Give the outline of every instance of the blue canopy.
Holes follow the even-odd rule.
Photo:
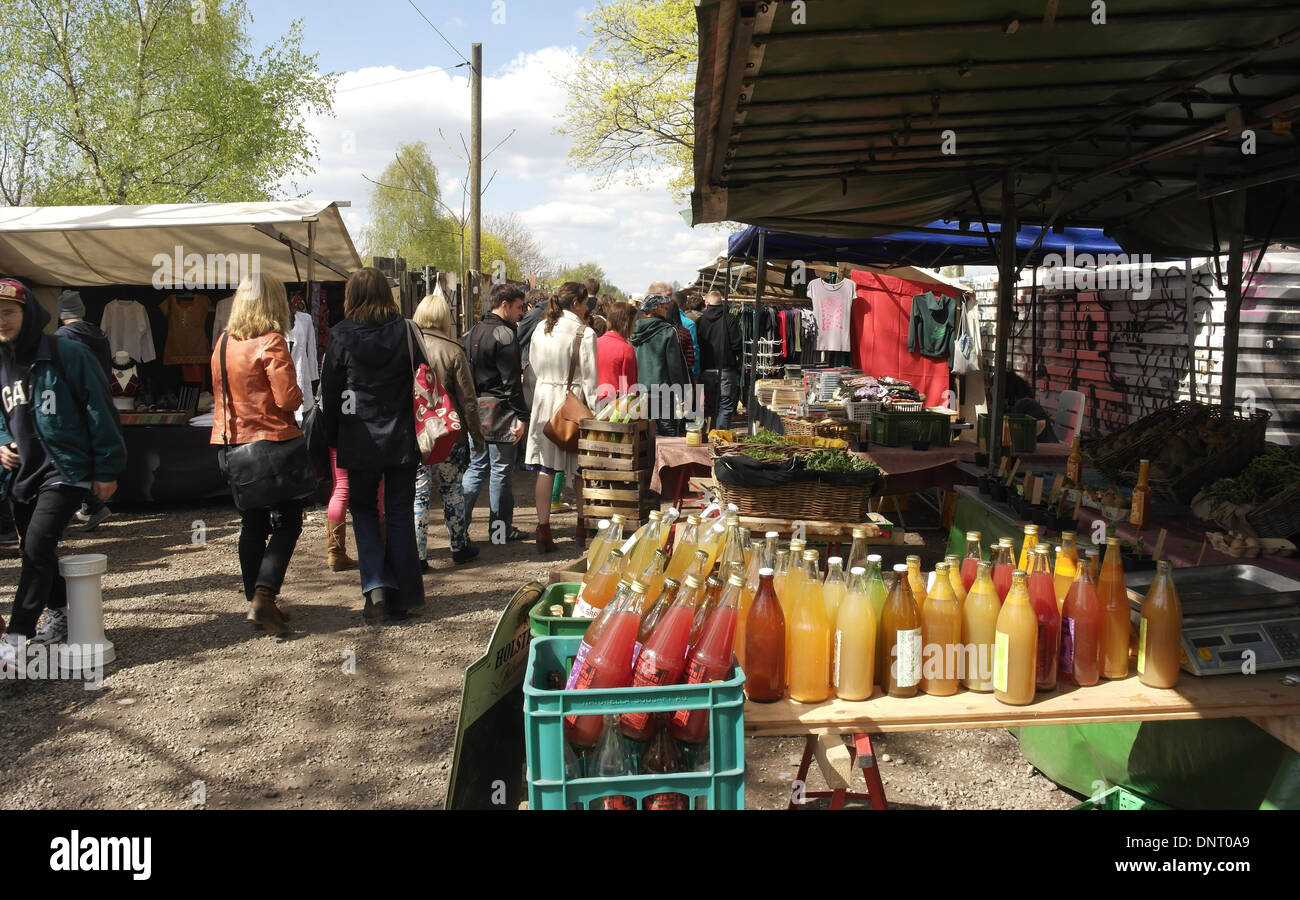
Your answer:
[[[959,223],[938,221],[918,230],[861,238],[822,238],[752,226],[732,235],[728,242],[728,256],[752,259],[757,257],[759,232],[765,232],[764,256],[770,260],[801,260],[882,266],[908,265],[932,268],[949,265],[996,265],[997,261],[979,222],[969,223],[964,231]],[[1043,237],[1033,262],[1041,262],[1044,254],[1056,252],[1065,257],[1071,246],[1074,254],[1120,254],[1123,248],[1099,229],[1066,227],[1061,234],[1050,230]],[[1039,238],[1041,227],[1025,225],[1017,234],[1017,247],[1020,255],[1029,250]],[[996,242],[1001,225],[990,222],[987,229]]]

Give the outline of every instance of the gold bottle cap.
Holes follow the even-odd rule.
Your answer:
[[[999,546],[1014,547],[1014,542],[1012,538],[1004,537],[999,539],[998,544]]]
[[[664,588],[675,587],[680,587],[681,582],[676,579],[670,578],[666,578],[664,582]]]
[[[914,564],[919,565],[921,561],[919,555],[908,555],[906,558],[906,563],[909,565]]]
[[[1076,532],[1070,531],[1062,532],[1062,541],[1070,540],[1073,541],[1077,540],[1077,536]]]
[[[709,585],[716,585],[721,586],[723,582],[721,578],[716,575],[710,575],[708,578],[706,583]]]
[[[1035,551],[1044,554],[1050,553],[1051,547],[1048,543],[1040,542],[1035,545]]]
[[[700,588],[702,584],[698,577],[692,574],[690,574],[685,576],[684,583],[687,588],[693,590]]]
[[[1119,547],[1120,543],[1120,539],[1117,537],[1106,537],[1106,544],[1108,547],[1112,546]]]
[[[1036,534],[1038,530],[1038,526],[1034,524],[1028,524],[1024,526],[1024,532],[1029,533]]]
[[[728,579],[728,585],[740,587],[744,587],[745,583],[745,579],[743,575],[733,572]]]
[[[647,586],[638,580],[631,581],[630,587],[633,592],[644,594],[647,590]]]
[[[565,593],[562,599],[564,603],[571,603],[576,602],[577,597],[577,593]]]
[[[938,562],[935,566],[935,573],[947,572],[949,568],[949,564],[946,562]]]
[[[700,520],[697,514],[692,513],[688,515],[686,520],[688,524],[694,524],[698,525]]]
[[[648,516],[649,520],[654,521],[658,521],[662,520],[662,512],[658,510],[651,510]]]
[[[868,535],[867,528],[864,526],[857,526],[852,529],[852,536],[855,540],[860,538],[865,539]]]
[[[696,550],[694,556],[694,558],[704,557],[706,560],[708,557],[708,552],[704,550]]]
[[[818,551],[814,549],[804,550],[802,554],[802,559],[806,561],[816,561],[818,558]]]
[[[966,533],[966,540],[969,542],[979,542],[982,538],[981,532],[976,531],[970,531]]]

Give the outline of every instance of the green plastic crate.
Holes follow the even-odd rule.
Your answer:
[[[571,691],[546,689],[546,673],[557,670],[567,672],[582,640],[577,637],[543,637],[532,640],[523,688],[529,809],[568,809],[579,803],[584,809],[601,797],[623,795],[635,798],[639,808],[644,797],[665,792],[681,793],[691,799],[691,808],[744,809],[744,674],[738,665],[729,681],[687,685]],[[662,775],[568,778],[565,769],[564,717],[571,714],[609,715],[630,712],[670,712],[681,709],[709,709],[709,770]]]
[[[1171,808],[1118,785],[1110,788],[1098,796],[1072,808],[1074,810],[1167,810]]]
[[[1010,429],[1013,453],[1031,453],[1036,451],[1037,441],[1038,420],[1031,416],[1007,413],[1003,416],[1010,424]],[[989,414],[982,413],[978,415],[977,434],[977,439],[983,441],[988,447]]]
[[[547,586],[543,592],[539,601],[529,612],[530,632],[533,637],[584,635],[592,620],[578,617],[556,617],[548,614],[549,607],[562,601],[565,593],[578,593],[582,583],[568,582],[558,582]]]
[[[945,414],[928,412],[898,412],[880,411],[873,413],[871,421],[871,443],[891,447],[907,446],[916,441],[929,441],[932,446],[941,447],[950,445],[952,438],[951,417]]]

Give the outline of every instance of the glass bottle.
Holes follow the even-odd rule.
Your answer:
[[[1101,605],[1103,621],[1101,636],[1101,673],[1104,678],[1116,680],[1128,677],[1131,628],[1129,602],[1122,563],[1120,540],[1111,536],[1106,542],[1106,551],[1097,585],[1097,591]]]
[[[708,553],[706,550],[700,549],[695,552],[686,573],[695,577],[703,584],[706,580],[710,572]]]
[[[629,553],[627,565],[630,572],[634,574],[640,573],[649,563],[654,553],[660,549],[662,544],[661,523],[663,517],[661,511],[653,510],[648,513],[648,522],[634,535],[635,543]]]
[[[959,604],[964,604],[967,589],[961,576],[961,558],[954,554],[945,556],[945,561],[948,565],[949,580]]]
[[[951,585],[947,562],[936,564],[934,581],[924,603],[922,633],[923,654],[921,688],[924,693],[936,696],[950,696],[958,691],[957,659],[961,651],[962,624],[961,609]]]
[[[715,609],[709,615],[697,643],[692,650],[685,671],[684,684],[696,684],[726,680],[732,671],[734,637],[737,623],[739,601],[744,588],[744,575],[732,573]],[[670,717],[672,736],[680,741],[694,744],[704,741],[708,737],[709,710],[705,709],[677,710]]]
[[[618,584],[623,578],[622,574],[624,559],[622,551],[616,548],[610,551],[600,569],[580,590],[574,608],[574,618],[594,618],[610,601]]]
[[[847,588],[842,567],[842,561],[840,557],[831,557],[828,561],[827,573],[822,584],[822,593],[825,604],[827,618],[830,628],[834,629],[838,609],[847,592]]]
[[[1137,484],[1132,493],[1129,520],[1130,524],[1140,531],[1147,527],[1150,506],[1151,490],[1149,483],[1149,460],[1141,459]]]
[[[1171,564],[1167,559],[1157,562],[1157,575],[1142,604],[1139,635],[1138,671],[1141,684],[1157,688],[1173,688],[1178,682],[1181,653],[1182,613],[1180,602],[1173,583]]]
[[[676,740],[670,735],[667,713],[656,713],[653,720],[653,735],[641,759],[641,774],[669,775],[687,771],[684,755]],[[663,792],[647,796],[643,801],[643,810],[688,810],[690,798],[678,792]]]
[[[605,552],[610,545],[610,532],[611,522],[607,519],[601,519],[598,523],[596,532],[587,548],[586,557],[587,566],[583,576],[584,584],[589,574],[593,574],[603,561]]]
[[[642,618],[638,634],[635,657],[639,657],[640,653],[644,646],[667,611],[676,600],[681,588],[679,583],[671,579],[666,578],[658,596]],[[634,657],[634,666],[637,661]]]
[[[1038,654],[1036,668],[1036,689],[1040,691],[1055,690],[1059,660],[1061,622],[1049,560],[1049,544],[1039,543],[1031,555],[1031,566],[1028,582],[1030,597],[1038,624]]]
[[[1010,538],[1000,538],[995,553],[993,571],[993,579],[1000,601],[1004,601],[1009,590],[1015,565],[1012,558],[1013,550],[1013,544]]]
[[[1077,572],[1079,559],[1076,541],[1076,534],[1072,532],[1063,532],[1061,538],[1061,546],[1058,552],[1054,574],[1054,586],[1059,605],[1063,603],[1066,595],[1074,581]]]
[[[1100,552],[1098,548],[1094,547],[1089,547],[1086,551],[1086,564],[1089,570],[1094,586],[1098,582],[1100,573]]]
[[[921,561],[918,555],[910,555],[905,558],[910,589],[919,609],[923,609],[927,590],[926,579],[921,570]]]
[[[884,606],[888,598],[888,591],[882,572],[882,557],[877,554],[869,554],[867,558],[866,575],[866,592],[871,602],[873,614],[878,627],[882,619]]]
[[[1082,484],[1082,465],[1081,442],[1080,436],[1076,435],[1072,442],[1070,454],[1067,461],[1066,476],[1068,480],[1077,486]]]
[[[639,687],[670,685],[677,683],[686,667],[689,630],[703,588],[693,576],[687,576],[686,584],[664,616],[659,627],[651,634],[637,660],[632,674],[632,686]],[[622,714],[621,725],[625,734],[634,740],[645,741],[650,739],[651,715],[647,711]]]
[[[867,529],[862,526],[852,528],[852,543],[850,551],[844,570],[850,573],[854,567],[866,567],[866,560],[869,553],[869,546],[867,542]]]
[[[773,571],[767,568],[760,570],[760,585],[746,622],[746,676],[744,691],[747,699],[758,702],[771,702],[781,699],[785,691],[784,673],[785,667],[785,620],[773,584]]]
[[[1033,700],[1036,682],[1038,621],[1029,596],[1026,572],[1017,568],[1013,573],[1012,584],[1007,597],[1000,610],[996,626],[994,670],[994,696],[1000,702],[1011,705],[1026,705]]]
[[[971,531],[966,533],[966,550],[961,569],[962,580],[966,591],[969,592],[972,585],[976,579],[978,563],[983,560],[981,545],[982,536],[980,532]]]
[[[641,572],[635,574],[637,579],[647,586],[647,598],[658,598],[667,576],[665,570],[669,557],[663,550],[659,549],[654,551],[649,561]]]
[[[1101,604],[1088,565],[1080,565],[1075,581],[1067,594],[1062,610],[1062,626],[1059,677],[1071,683],[1086,687],[1098,683],[1100,676],[1100,660],[1102,616]]]
[[[988,692],[994,690],[992,666],[994,650],[996,643],[996,625],[1001,606],[992,577],[992,564],[982,560],[978,565],[977,576],[968,593],[963,608],[963,648],[965,652],[963,684],[971,691]]]
[[[758,571],[766,566],[764,562],[765,546],[763,542],[755,540],[751,545],[744,586],[738,611],[733,649],[740,664],[744,669],[744,627],[747,616],[757,592],[759,581]]]
[[[725,548],[727,532],[727,527],[720,522],[714,524],[700,540],[699,549],[706,552],[706,574],[711,572],[720,555]]]
[[[894,566],[895,582],[885,605],[880,636],[879,676],[889,696],[910,697],[916,695],[920,683],[922,656],[922,617],[909,587],[906,564],[899,564]]]
[[[692,514],[686,518],[686,524],[679,528],[670,561],[666,569],[667,576],[681,582],[693,558],[697,547],[699,520],[698,515]]]
[[[608,778],[620,777],[635,774],[633,748],[621,734],[617,724],[617,716],[607,715],[602,722],[601,717],[593,716],[598,722],[599,741],[594,752],[591,764],[598,776]],[[632,797],[624,795],[613,795],[598,798],[591,803],[591,809],[608,810],[635,810],[638,806]]]
[[[578,690],[629,687],[632,683],[632,662],[633,648],[645,602],[645,585],[634,581],[630,586],[630,598],[626,606],[613,614],[605,628],[593,644],[574,688]],[[565,717],[566,737],[579,747],[595,747],[604,724],[600,715],[570,716]]]
[[[598,640],[614,614],[623,611],[631,600],[630,582],[620,581],[617,585],[614,598],[598,612],[585,631],[572,665],[565,686],[566,691],[574,689],[592,647]]]
[[[818,576],[816,551],[810,550],[804,552],[804,572],[801,582],[801,592],[798,596],[787,634],[789,665],[788,689],[791,699],[803,703],[817,703],[828,699],[830,692],[830,681],[832,662],[830,656],[832,634]]]
[[[621,515],[615,514],[609,518],[610,526],[605,533],[605,540],[602,546],[598,548],[594,544],[589,548],[588,567],[583,580],[584,585],[602,568],[610,552],[622,544],[625,518]]]
[[[1038,526],[1033,524],[1026,524],[1023,529],[1023,539],[1019,555],[1016,560],[1016,568],[1029,572],[1029,553],[1036,548],[1038,541]]]
[[[790,668],[793,660],[792,642],[794,633],[793,624],[797,607],[803,597],[813,597],[822,604],[821,577],[818,564],[818,552],[814,550],[803,550],[801,564],[787,576],[787,592],[790,596],[788,604],[783,607],[787,612],[787,640],[786,661],[787,667],[786,678],[787,686],[792,683]],[[829,663],[826,675],[829,679]]]
[[[847,593],[838,610],[835,632],[833,685],[837,698],[856,701],[869,699],[874,690],[877,628],[878,623],[867,587],[867,570],[860,566],[851,568]]]
[[[711,575],[706,581],[702,599],[694,615],[688,642],[688,654],[692,651],[698,641],[708,617],[716,607],[721,595],[723,584],[722,580],[716,575]]]

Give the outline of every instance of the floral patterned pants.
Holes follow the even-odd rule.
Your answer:
[[[427,560],[427,530],[430,504],[433,486],[436,481],[442,500],[443,510],[452,552],[464,550],[469,544],[464,497],[462,491],[462,478],[468,466],[469,458],[468,441],[460,441],[453,448],[447,460],[431,467],[422,465],[417,468],[414,513],[417,547],[420,560]]]

